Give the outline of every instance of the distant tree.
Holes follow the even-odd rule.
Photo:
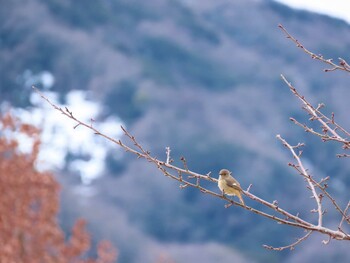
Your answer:
[[[150,163],[154,165],[168,178],[178,181],[181,188],[192,187],[197,189],[203,193],[222,199],[226,202],[225,208],[235,205],[279,223],[306,230],[306,234],[291,244],[280,247],[275,247],[264,245],[265,248],[276,250],[292,249],[297,245],[308,238],[312,233],[317,232],[322,234],[329,238],[322,241],[325,245],[332,239],[350,241],[350,234],[346,229],[345,224],[350,224],[350,200],[345,207],[341,207],[338,201],[334,199],[328,187],[331,178],[329,176],[325,178],[316,178],[316,176],[312,176],[303,163],[302,158],[302,151],[303,143],[299,143],[295,146],[291,145],[279,135],[276,136],[291,153],[295,161],[287,164],[298,172],[298,174],[303,178],[312,197],[315,202],[315,208],[310,211],[316,214],[316,223],[302,219],[298,214],[294,214],[279,206],[278,201],[269,202],[255,195],[251,191],[251,185],[245,190],[241,189],[242,193],[256,204],[251,206],[236,202],[228,197],[223,193],[214,192],[205,187],[202,183],[203,180],[217,184],[218,180],[210,175],[212,173],[204,174],[200,174],[189,170],[185,157],[181,157],[182,167],[174,165],[170,153],[170,147],[166,148],[164,159],[162,160],[154,156],[139,143],[135,137],[122,127],[122,129],[128,141],[132,142],[133,146],[126,145],[123,141],[114,139],[96,129],[92,123],[86,123],[81,121],[67,108],[63,109],[54,104],[34,87],[33,87],[42,97],[58,111],[76,122],[76,127],[83,126],[91,130],[96,134],[118,145],[128,152],[134,154],[139,158],[145,159]],[[303,96],[299,93],[293,85],[281,74],[282,79],[287,85],[291,91],[301,102],[303,108],[310,117],[310,121],[318,121],[321,125],[320,130],[315,130],[307,124],[300,123],[296,119],[290,118],[295,124],[302,127],[305,131],[321,138],[323,142],[332,141],[340,144],[342,149],[346,151],[350,149],[350,133],[334,120],[334,114],[327,116],[320,111],[324,105],[320,104],[315,107]],[[326,63],[331,68],[325,69],[326,72],[338,70],[350,72],[350,65],[343,59],[339,59],[339,64],[335,63],[332,59],[326,59],[321,55],[316,55],[304,47],[301,43],[288,33],[284,27],[280,25],[281,30],[285,33],[287,37],[313,59]],[[333,228],[327,226],[324,219],[324,215],[331,212],[338,215],[339,219],[338,227]],[[328,212],[324,207],[325,200],[329,201],[334,209]],[[350,157],[350,154],[344,153],[336,157]]]
[[[115,262],[117,256],[116,251],[108,241],[101,241],[98,246],[96,259],[89,259],[86,255],[91,245],[90,235],[85,229],[85,220],[77,220],[68,239],[57,222],[57,217],[59,206],[59,185],[51,174],[47,172],[39,172],[35,166],[39,152],[40,140],[40,131],[36,127],[22,123],[14,118],[9,114],[0,117],[0,261],[10,263],[39,262],[48,263],[52,262],[59,263],[75,262],[84,263],[108,263]],[[33,143],[29,152],[21,152],[19,139],[24,137]]]

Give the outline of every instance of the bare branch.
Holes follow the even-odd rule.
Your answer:
[[[297,160],[298,166],[300,169],[301,175],[306,179],[314,197],[318,208],[317,207],[318,217],[318,226],[321,227],[322,225],[322,221],[323,217],[322,212],[322,206],[320,198],[316,191],[313,181],[311,178],[311,175],[308,174],[302,163],[299,155],[295,153],[295,147],[293,147],[284,139],[279,135],[275,136],[283,143],[283,145],[287,147],[291,152],[294,158]]]
[[[311,116],[310,120],[317,120],[321,125],[323,133],[316,132],[311,128],[304,124],[300,123],[293,118],[290,118],[295,124],[305,129],[305,131],[313,134],[320,137],[324,141],[335,141],[339,142],[343,144],[343,149],[350,149],[350,143],[349,139],[343,137],[336,131],[338,130],[344,133],[344,135],[350,137],[350,133],[348,132],[341,126],[334,121],[334,113],[331,118],[326,117],[322,112],[319,111],[320,107],[315,108],[306,100],[304,96],[300,95],[294,86],[282,75],[280,76],[288,86],[292,93],[301,101],[303,105],[303,109],[305,109]]]
[[[179,182],[179,187],[182,189],[189,187],[196,188],[201,192],[226,201],[225,208],[233,207],[237,206],[259,215],[275,221],[280,224],[283,224],[307,230],[306,234],[295,242],[289,245],[281,247],[275,247],[264,245],[265,248],[279,251],[287,249],[294,249],[296,245],[307,239],[314,231],[321,233],[327,236],[329,240],[323,240],[322,244],[328,244],[331,239],[344,240],[350,240],[350,235],[343,230],[342,226],[345,221],[350,224],[350,218],[348,211],[350,208],[350,200],[343,211],[336,201],[327,190],[328,184],[329,176],[320,180],[315,180],[304,166],[301,159],[303,151],[300,148],[305,144],[299,143],[294,146],[291,145],[278,134],[277,137],[291,152],[296,162],[287,164],[294,169],[304,178],[307,183],[307,188],[311,191],[313,200],[314,198],[318,209],[312,209],[311,213],[317,213],[317,225],[302,219],[299,215],[299,213],[295,215],[280,207],[278,201],[269,202],[251,193],[252,184],[250,184],[246,191],[242,190],[242,193],[250,199],[253,204],[252,206],[243,205],[229,198],[224,193],[218,193],[202,186],[203,180],[216,184],[219,182],[216,178],[211,177],[211,172],[204,175],[191,171],[185,158],[181,156],[182,168],[174,165],[170,155],[171,152],[170,147],[166,147],[166,159],[163,161],[155,157],[138,142],[135,137],[128,132],[125,128],[120,126],[129,142],[133,143],[133,146],[128,146],[121,141],[102,133],[93,125],[95,121],[91,118],[89,124],[80,120],[74,116],[72,112],[66,107],[63,109],[55,105],[33,86],[34,90],[55,109],[67,117],[75,121],[74,129],[83,126],[89,129],[96,134],[116,144],[126,151],[130,152],[140,158],[144,159],[156,167],[163,175]],[[308,121],[316,121],[321,124],[320,130],[311,128],[306,124],[301,123],[293,118],[289,118],[293,123],[303,128],[305,131],[321,138],[322,141],[334,141],[340,143],[345,151],[350,149],[350,133],[336,122],[334,112],[329,118],[320,111],[325,105],[321,103],[315,107],[303,96],[294,87],[282,74],[282,78],[292,92],[302,103],[302,107],[310,117]],[[280,24],[279,27],[293,43],[312,58],[327,64],[329,68],[325,69],[324,72],[339,70],[350,72],[350,65],[343,59],[339,57],[339,64],[334,63],[332,59],[326,59],[321,55],[317,55],[306,48],[296,39]],[[337,230],[333,230],[324,226],[323,217],[327,211],[322,209],[322,204],[323,198],[328,198],[336,209],[341,214],[341,219]],[[337,157],[350,157],[350,154],[338,154]],[[259,209],[254,208],[254,204],[258,205]]]
[[[343,222],[344,222],[344,220],[348,222],[349,225],[350,223],[350,216],[348,215],[347,214],[350,207],[350,201],[349,201],[345,209],[344,208],[343,216],[339,224],[338,229],[341,230]]]
[[[288,39],[289,39],[296,44],[296,46],[300,48],[313,59],[315,59],[323,62],[331,66],[332,67],[324,70],[326,72],[332,71],[339,70],[350,72],[350,67],[348,63],[343,59],[339,57],[339,65],[335,63],[334,63],[332,59],[326,59],[321,55],[317,55],[314,53],[305,48],[306,47],[302,44],[289,33],[283,26],[284,25],[279,24],[278,26],[286,35]]]
[[[336,155],[338,158],[342,158],[346,157],[346,158],[350,157],[350,154],[338,154]]]
[[[180,188],[192,187],[197,189],[206,194],[225,200],[227,203],[224,207],[229,207],[233,205],[238,206],[257,214],[278,222],[278,223],[292,226],[312,231],[316,231],[327,235],[333,238],[341,240],[350,240],[350,235],[340,230],[332,230],[322,226],[322,220],[317,226],[300,218],[299,215],[294,215],[279,207],[277,201],[271,203],[250,193],[250,187],[248,187],[247,191],[242,191],[247,197],[254,201],[264,205],[266,207],[283,216],[284,218],[263,211],[237,202],[220,193],[216,193],[204,187],[200,184],[200,180],[205,180],[217,184],[217,179],[210,176],[210,173],[205,175],[199,174],[189,170],[185,158],[181,158],[184,168],[177,167],[171,164],[170,155],[170,149],[166,151],[167,157],[165,162],[160,160],[155,157],[151,156],[149,151],[145,150],[137,141],[135,137],[130,134],[124,127],[121,127],[125,135],[133,144],[136,148],[132,148],[126,145],[120,140],[113,139],[109,136],[102,133],[97,129],[91,125],[85,123],[74,117],[72,112],[70,112],[68,108],[63,109],[57,106],[44,96],[40,91],[33,87],[34,90],[54,108],[69,118],[75,121],[78,125],[83,126],[91,130],[96,134],[118,145],[128,152],[135,154],[138,158],[142,158],[152,163],[166,176],[180,183]],[[296,146],[290,146],[297,158],[300,158],[293,150],[303,145],[299,144]],[[305,169],[300,165],[302,173],[307,174]],[[188,180],[182,178],[184,174],[188,175]],[[315,198],[319,198],[317,194]],[[321,211],[320,206],[318,211]]]
[[[322,190],[323,194],[331,201],[335,208],[342,216],[342,220],[344,220],[344,219],[349,222],[350,219],[346,217],[346,211],[343,211],[338,204],[334,198],[330,195],[326,189],[327,188],[325,184],[325,186],[323,186],[319,183],[313,180],[313,182],[318,188]]]
[[[170,151],[171,153],[170,147],[166,147],[166,163],[169,164],[170,164],[171,160],[170,155]]]
[[[281,247],[275,247],[267,245],[263,245],[264,248],[277,251],[281,251],[287,249],[294,250],[295,246],[299,244],[303,241],[305,240],[311,235],[312,231],[308,231],[307,234],[302,237],[297,239],[297,241],[289,245]]]

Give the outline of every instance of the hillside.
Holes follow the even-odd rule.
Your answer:
[[[272,1],[254,0],[218,1],[152,0],[142,2],[133,0],[70,1],[66,0],[15,0],[2,1],[0,15],[0,85],[1,102],[7,101],[16,107],[31,109],[28,70],[34,75],[47,71],[53,75],[55,80],[52,90],[60,94],[63,103],[66,92],[73,90],[83,90],[104,109],[100,119],[110,116],[121,119],[131,133],[156,156],[165,156],[165,146],[171,146],[173,157],[178,164],[180,156],[185,156],[190,168],[200,173],[217,173],[223,167],[235,171],[243,187],[253,184],[252,191],[268,200],[275,200],[295,213],[300,212],[300,202],[306,207],[301,210],[306,212],[314,207],[305,189],[304,182],[286,165],[292,158],[274,137],[280,133],[292,143],[307,142],[304,154],[310,169],[319,178],[332,174],[334,185],[330,186],[336,197],[347,196],[349,164],[334,157],[339,148],[332,144],[323,144],[289,122],[290,115],[306,122],[307,118],[280,78],[282,72],[307,97],[314,103],[323,102],[327,105],[326,112],[335,112],[337,121],[350,129],[348,118],[348,76],[342,72],[323,73],[324,65],[310,59],[287,40],[277,26],[280,22],[308,48],[327,57],[347,59],[350,44],[349,25],[328,17],[290,9]],[[276,253],[264,250],[261,244],[287,245],[301,235],[301,231],[281,226],[237,208],[224,209],[224,203],[190,189],[180,190],[176,183],[162,177],[158,171],[147,163],[124,152],[106,159],[106,172],[89,186],[94,192],[91,196],[81,196],[77,190],[80,186],[79,176],[68,170],[58,172],[58,178],[63,184],[61,221],[67,230],[76,217],[86,217],[95,239],[108,238],[120,249],[120,262],[154,262],[161,254],[178,262],[233,262],[281,262],[309,262],[317,252],[327,262],[337,256],[339,260],[349,257],[348,248],[335,242],[323,247],[318,236],[309,240],[295,251]],[[305,213],[301,216],[308,219],[313,214]]]

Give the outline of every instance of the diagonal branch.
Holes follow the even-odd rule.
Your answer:
[[[74,116],[72,112],[70,112],[68,108],[63,109],[53,103],[42,93],[35,87],[33,86],[34,91],[37,93],[55,109],[59,111],[59,112],[77,123],[74,127],[83,126],[91,130],[96,134],[122,147],[125,151],[130,152],[138,156],[138,158],[143,158],[155,164],[156,166],[164,175],[180,182],[187,186],[198,188],[200,191],[222,199],[226,201],[232,205],[233,204],[240,206],[252,212],[274,220],[280,223],[304,228],[305,227],[312,227],[313,225],[291,214],[275,205],[268,202],[250,193],[243,191],[245,194],[253,200],[257,201],[274,210],[280,213],[286,217],[296,222],[294,222],[283,219],[248,206],[243,206],[239,203],[232,200],[226,197],[211,191],[195,183],[184,180],[182,175],[185,174],[193,178],[198,178],[213,182],[217,184],[217,179],[207,175],[202,175],[189,170],[185,164],[185,169],[180,168],[169,163],[161,161],[156,158],[151,156],[149,152],[145,150],[127,130],[123,127],[121,127],[124,133],[133,143],[139,150],[139,151],[129,147],[120,140],[116,140],[109,136],[100,132],[100,131],[90,124],[85,123]],[[178,172],[179,176],[176,176],[168,172],[166,168],[171,169]]]
[[[345,219],[350,225],[350,216],[348,215],[347,214],[348,210],[350,207],[350,201],[349,201],[345,209],[344,210],[343,216],[339,224],[338,229],[341,230],[342,226],[342,225]]]
[[[333,62],[333,59],[326,59],[321,55],[317,55],[309,50],[289,33],[284,27],[283,25],[279,24],[278,26],[286,35],[288,39],[289,39],[296,44],[296,46],[300,48],[313,59],[315,59],[323,62],[331,66],[331,68],[323,70],[326,72],[338,70],[347,71],[345,72],[350,72],[350,66],[344,59],[340,58],[339,59],[339,65]]]
[[[334,116],[330,119],[320,112],[319,107],[315,108],[306,100],[304,96],[300,95],[294,86],[281,74],[281,77],[288,86],[291,91],[303,104],[303,108],[312,116],[309,120],[315,120],[320,121],[323,132],[323,134],[317,132],[310,128],[306,125],[298,122],[292,118],[291,119],[294,123],[303,128],[307,131],[322,138],[323,141],[328,141],[330,140],[339,142],[343,144],[343,148],[346,149],[350,148],[350,142],[348,139],[344,139],[341,135],[338,134],[337,130],[342,131],[346,136],[350,136],[350,133],[348,132],[342,127],[334,121]],[[331,127],[332,124],[335,128]],[[331,136],[327,133],[330,132]]]
[[[263,245],[264,248],[277,251],[281,251],[287,249],[294,250],[295,246],[299,244],[303,241],[305,240],[311,235],[312,231],[308,231],[307,234],[302,237],[297,239],[297,241],[289,245],[281,247],[275,247],[267,245]]]
[[[57,110],[67,117],[73,120],[77,123],[74,127],[83,126],[93,131],[97,135],[102,137],[118,145],[128,152],[135,154],[138,158],[142,158],[152,163],[166,176],[180,183],[180,188],[191,187],[198,189],[202,192],[224,200],[229,203],[225,207],[236,205],[254,213],[267,218],[278,222],[278,223],[292,226],[312,231],[316,231],[327,235],[332,238],[340,240],[350,240],[350,235],[340,230],[333,230],[322,226],[322,217],[319,221],[319,225],[315,225],[302,219],[298,215],[294,215],[279,207],[275,201],[271,203],[263,199],[256,196],[248,191],[243,191],[244,194],[253,201],[260,203],[286,218],[283,218],[246,205],[245,206],[221,194],[212,191],[204,187],[200,184],[200,180],[206,180],[211,182],[217,184],[217,179],[210,176],[210,172],[206,175],[199,174],[188,169],[187,164],[183,157],[184,169],[171,164],[170,153],[170,148],[166,151],[167,156],[166,161],[162,161],[154,157],[137,142],[136,138],[129,133],[125,128],[121,127],[125,135],[133,144],[135,148],[129,147],[120,140],[114,139],[107,135],[102,133],[91,124],[87,124],[75,117],[71,111],[67,108],[63,109],[54,104],[37,89],[33,87],[34,90],[55,109]],[[188,179],[183,179],[186,174]],[[307,174],[305,169],[303,167],[305,174]],[[318,204],[320,199],[316,199]],[[191,181],[195,178],[195,182]],[[319,211],[321,211],[321,207],[319,207]],[[318,198],[317,194],[315,198]]]
[[[300,168],[301,174],[307,181],[314,197],[317,205],[318,219],[318,225],[316,225],[320,227],[322,226],[322,222],[323,216],[321,200],[318,194],[317,193],[313,181],[312,183],[311,175],[309,175],[304,167],[302,161],[301,163],[300,155],[296,154],[295,150],[293,149],[296,147],[293,147],[284,139],[279,135],[275,136],[283,143],[283,145],[287,147],[291,152],[294,158],[297,160],[298,166]]]

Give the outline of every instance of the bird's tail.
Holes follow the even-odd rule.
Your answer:
[[[242,197],[241,192],[240,194],[239,192],[238,197],[240,200],[241,204],[245,206],[245,204]]]

